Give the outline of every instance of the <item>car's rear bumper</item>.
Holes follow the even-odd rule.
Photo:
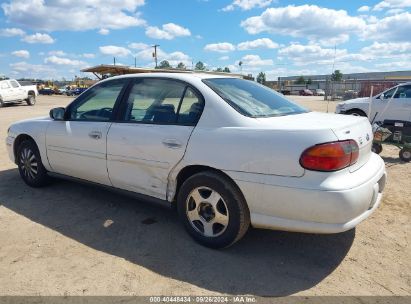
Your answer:
[[[246,198],[251,214],[251,222],[254,227],[261,228],[312,233],[336,233],[346,231],[353,228],[373,213],[380,204],[386,180],[386,174],[384,162],[378,155],[372,154],[371,158],[362,168],[352,173],[347,173],[334,178],[334,184],[342,185],[341,189],[315,189],[304,187],[304,177],[299,178],[302,186],[298,187],[294,184],[286,185],[270,184],[266,182],[254,182],[246,181],[243,175],[240,181],[233,176]]]

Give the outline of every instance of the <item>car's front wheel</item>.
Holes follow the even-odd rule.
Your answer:
[[[26,184],[32,187],[40,187],[44,186],[48,184],[49,178],[47,174],[47,171],[44,167],[41,160],[40,154],[36,145],[32,140],[25,140],[18,146],[16,158],[20,175]]]
[[[222,248],[230,246],[243,237],[250,225],[250,216],[248,207],[242,194],[233,182],[226,177],[217,173],[207,171],[196,174],[187,179],[182,185],[178,194],[177,203],[177,207],[180,218],[188,232],[195,240],[201,244],[211,248]]]

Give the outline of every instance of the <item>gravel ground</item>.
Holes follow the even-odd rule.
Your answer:
[[[51,186],[41,189],[32,189],[23,184],[15,165],[9,161],[4,144],[0,144],[0,295],[213,295],[217,294],[290,295],[411,295],[410,209],[411,201],[411,163],[400,163],[397,148],[386,146],[381,154],[386,163],[389,178],[382,205],[370,218],[351,231],[334,235],[319,235],[257,230],[251,229],[242,241],[229,249],[217,251],[201,247],[192,241],[178,222],[175,212],[92,186],[57,179]],[[63,96],[41,96],[34,107],[22,105],[0,108],[0,138],[5,139],[8,125],[17,120],[46,115],[52,107],[64,106],[73,99]],[[327,102],[315,97],[290,97],[308,108],[319,111],[327,111]],[[329,102],[329,111],[334,112],[335,102]]]

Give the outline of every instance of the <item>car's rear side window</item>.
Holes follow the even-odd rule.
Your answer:
[[[254,82],[237,78],[210,78],[202,80],[206,84],[235,109],[242,114],[249,117],[265,117],[280,116],[303,113],[308,112],[308,110],[294,103],[286,98],[282,95],[267,87]]]
[[[144,79],[136,79],[130,90],[126,103],[122,120],[129,122],[159,124],[169,124],[192,125],[196,124],[202,112],[203,106],[203,101],[194,90],[184,83],[170,79],[142,78]]]

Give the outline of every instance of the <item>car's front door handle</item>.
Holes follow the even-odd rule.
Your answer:
[[[182,147],[182,143],[175,139],[164,139],[162,142],[162,144],[169,148],[176,149],[180,148]]]
[[[100,139],[101,139],[102,135],[102,132],[98,131],[92,131],[88,134],[89,136],[90,137],[97,140]]]

